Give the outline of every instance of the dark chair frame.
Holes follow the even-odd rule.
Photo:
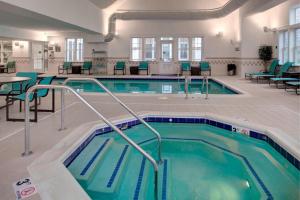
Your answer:
[[[72,74],[68,72],[70,71],[69,70],[73,69],[72,68],[72,64],[71,62],[71,67],[66,69],[63,67],[63,63],[62,65],[59,65],[58,70],[58,74],[64,74],[65,70],[67,74]]]
[[[126,73],[126,66],[122,69],[118,69],[117,70],[116,65],[114,65],[114,74],[115,76],[117,71],[122,71],[123,75],[127,74]]]
[[[50,112],[54,113],[55,111],[55,89],[52,89],[52,104],[50,109],[38,109],[38,105],[42,104],[41,103],[40,97],[38,99],[36,91],[35,93],[34,91],[34,98],[33,96],[34,105],[32,106],[30,106],[30,111],[34,112],[34,119],[30,119],[30,122],[37,122],[38,116],[37,118],[37,113],[40,112]],[[22,122],[26,121],[24,119],[16,118],[11,118],[9,115],[9,106],[12,105],[13,105],[14,101],[18,101],[12,98],[16,95],[12,95],[8,94],[6,100],[6,120],[9,121],[18,122]],[[20,101],[20,108],[19,112],[22,112],[22,101]],[[51,89],[48,89],[46,94],[44,96],[40,96],[42,97],[46,97],[49,93],[49,90]],[[30,88],[26,88],[26,90],[24,91],[26,91]],[[40,79],[39,83],[41,81]]]

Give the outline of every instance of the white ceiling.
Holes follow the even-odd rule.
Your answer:
[[[25,9],[14,6],[11,5],[0,1],[0,25],[7,26],[15,27],[34,30],[47,32],[48,31],[85,31],[87,30],[81,28],[50,17],[33,12],[30,11]]]

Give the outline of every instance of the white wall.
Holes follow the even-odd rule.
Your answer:
[[[13,27],[4,26],[0,25],[0,36],[3,37],[19,39],[26,40],[44,41],[48,40],[47,39],[46,35],[43,32],[39,31],[30,30],[17,28]]]

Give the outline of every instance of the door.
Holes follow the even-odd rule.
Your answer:
[[[40,72],[44,72],[45,71],[44,68],[44,45],[40,43],[32,43],[32,60],[34,71]]]
[[[176,74],[176,67],[174,66],[173,59],[173,54],[174,56],[173,49],[173,41],[161,41],[161,60],[159,64],[159,74],[163,75],[167,75]]]

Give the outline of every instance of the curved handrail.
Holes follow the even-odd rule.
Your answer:
[[[63,90],[66,89],[70,91],[77,97],[87,106],[94,112],[108,125],[115,131],[132,146],[150,161],[154,168],[155,174],[155,197],[157,200],[158,196],[158,165],[154,159],[138,145],[132,140],[128,137],[117,127],[100,113],[91,105],[88,103],[86,99],[79,94],[72,88],[68,86],[62,85],[35,85],[28,89],[26,93],[25,104],[25,150],[23,154],[21,155],[26,156],[32,154],[32,151],[30,151],[30,133],[29,106],[29,97],[30,93],[31,93],[38,89],[59,89]]]
[[[104,86],[101,82],[94,78],[67,78],[63,83],[63,85],[66,85],[68,82],[73,81],[91,81],[95,83],[107,93],[115,100],[124,108],[131,114],[135,117],[144,125],[153,133],[156,135],[158,142],[158,162],[160,163],[162,162],[161,153],[161,137],[159,133],[145,121],[140,117],[132,110],[126,105],[109,90]]]

